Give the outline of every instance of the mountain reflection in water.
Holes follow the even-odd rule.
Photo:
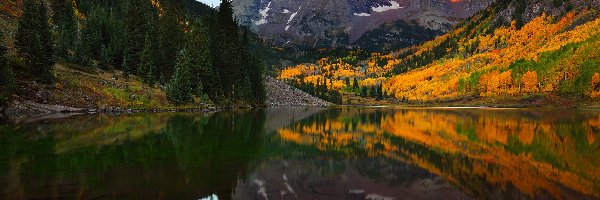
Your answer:
[[[554,110],[433,109],[377,108],[345,107],[328,109],[278,108],[264,110],[223,112],[212,114],[138,114],[115,116],[102,115],[84,116],[17,126],[0,125],[0,194],[3,199],[197,199],[208,197],[227,199],[406,199],[475,198],[512,199],[519,198],[600,199],[600,151],[597,139],[600,133],[600,111]]]

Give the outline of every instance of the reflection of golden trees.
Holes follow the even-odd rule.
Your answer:
[[[565,188],[596,198],[600,197],[600,191],[596,183],[600,183],[600,162],[596,159],[600,154],[595,139],[600,129],[600,115],[579,115],[585,119],[562,119],[553,112],[528,114],[535,116],[548,116],[552,118],[532,117],[523,117],[522,112],[528,111],[508,111],[484,110],[459,112],[448,110],[411,109],[384,113],[373,110],[359,113],[351,113],[347,110],[342,111],[339,118],[330,118],[299,123],[278,130],[279,136],[284,140],[316,147],[321,150],[346,152],[361,149],[367,151],[369,156],[385,156],[392,159],[411,162],[460,186],[460,180],[467,180],[471,177],[476,176],[493,185],[500,185],[504,188],[510,185],[533,197],[540,195],[544,191],[556,198],[569,198]],[[420,152],[413,152],[410,148],[393,143],[394,138],[400,138],[414,144],[421,145],[432,151],[446,155],[442,161],[431,160]],[[467,157],[469,162],[458,161],[458,157]],[[364,115],[368,116],[366,121],[365,117],[355,118]],[[580,130],[586,132],[579,135]],[[471,187],[467,185],[460,187]]]

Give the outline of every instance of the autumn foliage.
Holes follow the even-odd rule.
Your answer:
[[[561,19],[557,20],[545,15],[536,18],[518,30],[514,21],[510,26],[497,28],[493,33],[479,36],[471,39],[459,41],[460,49],[454,56],[445,58],[425,66],[394,77],[385,82],[384,87],[397,98],[405,98],[416,101],[423,101],[439,99],[452,99],[473,95],[491,97],[507,95],[525,95],[535,93],[554,93],[562,91],[571,91],[594,97],[599,97],[598,93],[594,93],[595,85],[576,85],[590,80],[589,70],[594,71],[600,70],[597,65],[590,65],[589,61],[600,60],[599,52],[597,48],[599,44],[598,39],[600,32],[600,19],[592,20],[580,25],[575,24],[589,16],[588,12],[584,11],[580,13],[570,13]],[[435,46],[443,39],[459,34],[467,29],[459,28],[448,34],[423,45],[421,49],[417,54]],[[472,48],[477,46],[471,56],[466,50]]]

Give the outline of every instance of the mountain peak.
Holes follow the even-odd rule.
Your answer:
[[[241,23],[271,42],[278,45],[309,47],[326,47],[351,45],[367,32],[372,30],[385,23],[398,21],[415,22],[424,28],[444,32],[449,30],[451,26],[491,4],[493,0],[362,0],[326,0],[304,1],[272,0],[239,0],[233,2],[235,14]]]

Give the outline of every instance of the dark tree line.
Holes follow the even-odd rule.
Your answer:
[[[374,98],[377,100],[383,100],[387,95],[383,90],[383,88],[381,84],[377,85],[368,87],[364,86],[360,88],[360,96],[363,97],[369,97]]]
[[[326,79],[318,79],[316,84],[309,82],[304,82],[304,77],[301,77],[297,80],[293,78],[289,84],[309,94],[317,97],[326,101],[336,104],[343,104],[343,99],[342,94],[336,90],[332,88],[328,88],[327,84]],[[328,85],[332,85],[331,83]]]
[[[1,44],[0,45],[0,104],[1,106],[1,102],[6,102],[11,96],[14,92],[16,87],[15,77],[12,68],[9,66],[5,56],[7,49],[6,47]],[[0,30],[0,38],[2,38],[3,34],[2,30]]]
[[[233,16],[233,9],[229,0],[223,0],[218,11],[206,10],[195,1],[187,0],[162,0],[159,5],[153,5],[151,0],[129,0],[125,1],[107,0],[53,0],[49,6],[53,9],[52,21],[55,26],[50,26],[45,3],[40,0],[24,0],[24,7],[16,38],[16,46],[19,56],[28,64],[30,75],[45,83],[53,82],[51,70],[55,59],[60,62],[74,63],[88,70],[121,70],[126,77],[134,75],[147,84],[164,86],[169,100],[176,104],[184,104],[192,101],[193,97],[206,98],[221,104],[241,104],[262,105],[266,97],[263,81],[264,70],[261,61],[250,48],[248,36],[246,30],[238,25]],[[192,9],[201,9],[204,14],[190,14]]]

